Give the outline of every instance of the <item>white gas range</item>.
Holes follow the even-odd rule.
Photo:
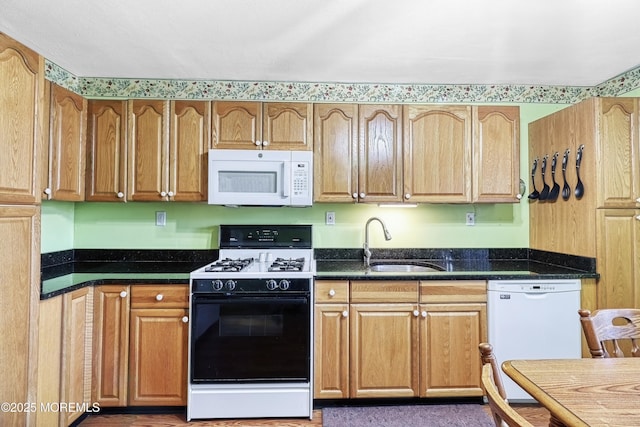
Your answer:
[[[204,418],[312,417],[312,331],[313,327],[312,288],[315,264],[311,242],[311,225],[221,225],[219,234],[220,248],[218,260],[192,272],[190,278],[189,386],[188,395],[187,419]]]

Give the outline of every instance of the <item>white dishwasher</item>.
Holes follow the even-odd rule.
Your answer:
[[[563,280],[497,280],[488,282],[487,297],[488,341],[492,344],[499,367],[505,360],[522,359],[557,359],[581,357],[581,328],[579,317],[581,283],[579,279]],[[523,390],[505,374],[501,372],[507,396],[510,402],[530,402],[535,400]]]

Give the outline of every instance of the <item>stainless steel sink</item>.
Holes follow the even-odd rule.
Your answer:
[[[374,272],[417,272],[415,273],[424,272],[440,272],[445,270],[437,265],[423,262],[399,261],[379,261],[377,262],[372,262],[369,268],[369,271]]]

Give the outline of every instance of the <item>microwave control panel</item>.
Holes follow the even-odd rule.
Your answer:
[[[292,166],[293,169],[292,173],[293,197],[306,197],[309,193],[309,180],[310,170],[309,163],[305,162],[294,162]]]

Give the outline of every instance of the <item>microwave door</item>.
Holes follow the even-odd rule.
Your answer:
[[[214,171],[210,174],[209,191],[209,204],[224,205],[272,205],[279,206],[290,203],[285,195],[283,176],[286,162],[278,161],[217,161],[210,164]]]
[[[291,194],[290,192],[291,190],[290,186],[291,184],[291,164],[288,162],[283,162],[283,169],[281,177],[282,195],[284,199],[289,199]]]

